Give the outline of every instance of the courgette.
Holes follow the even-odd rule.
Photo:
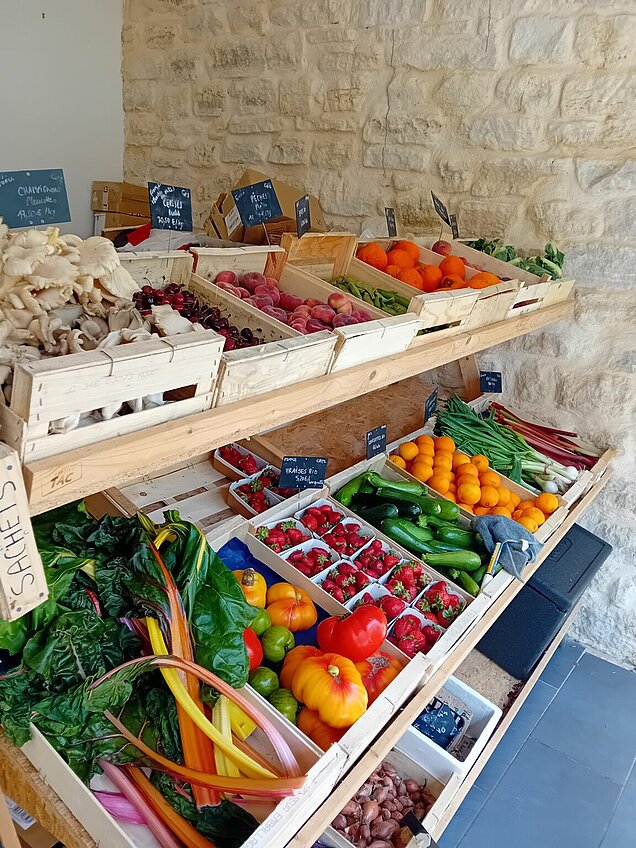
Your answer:
[[[475,597],[479,594],[480,587],[470,575],[464,571],[460,571],[458,582],[461,587],[470,594]]]
[[[380,489],[376,492],[379,496],[396,501],[398,500],[415,504],[419,507],[421,512],[427,515],[438,515],[442,512],[440,502],[434,499],[407,493],[384,489]]]
[[[467,530],[457,527],[445,526],[447,527],[440,527],[436,529],[435,536],[438,541],[453,544],[459,547],[469,549],[473,549],[476,544],[475,534]]]
[[[439,517],[445,520],[454,521],[460,516],[460,509],[458,505],[452,501],[443,498],[436,502],[438,502],[440,506]]]
[[[470,572],[478,570],[481,566],[481,560],[478,554],[472,551],[464,550],[457,550],[438,553],[427,553],[424,558],[426,563],[434,567],[439,566],[451,569],[456,569],[461,572],[467,571]]]
[[[351,503],[355,495],[357,495],[363,483],[367,480],[368,474],[365,472],[349,481],[341,488],[335,496],[335,499],[344,506],[348,507]]]
[[[455,529],[458,526],[456,522],[449,521],[440,517],[438,514],[434,516],[428,516],[426,519],[426,523],[432,527],[437,528],[451,528]]]
[[[424,492],[423,487],[419,484],[405,480],[400,480],[396,481],[386,479],[374,472],[370,472],[367,476],[369,483],[379,489],[394,491],[402,493],[409,493],[413,495],[422,495]]]
[[[385,503],[359,510],[357,514],[360,518],[374,526],[379,527],[383,520],[393,518],[398,518],[399,513],[398,508],[395,504],[388,503]]]
[[[405,520],[406,519],[385,519],[381,524],[381,530],[390,538],[394,541],[402,545],[409,550],[416,553],[426,553],[433,534],[425,528],[420,528]]]
[[[397,507],[399,515],[414,522],[421,515],[421,508],[410,500],[403,500],[392,495],[394,494],[380,495],[374,492],[372,493],[360,493],[356,498],[356,502],[367,508],[389,503]]]

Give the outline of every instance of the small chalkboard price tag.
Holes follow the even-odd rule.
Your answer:
[[[383,424],[371,430],[366,433],[366,453],[367,459],[370,459],[384,452],[385,452],[387,443],[387,425]]]
[[[450,226],[451,224],[449,213],[445,205],[440,198],[431,191],[432,200],[436,212],[443,222]]]
[[[328,459],[324,457],[284,456],[282,461],[279,487],[296,489],[319,488],[323,486],[326,474]]]
[[[439,848],[438,844],[432,837],[420,821],[418,820],[413,811],[409,811],[400,822],[401,827],[410,831],[414,838],[417,848]]]
[[[457,218],[455,214],[450,214],[450,225],[452,233],[452,238],[455,240],[459,238],[459,231],[457,222]]]
[[[425,402],[424,421],[425,423],[436,413],[438,404],[438,389],[436,388],[429,396]]]
[[[502,373],[495,371],[479,371],[480,391],[483,393],[502,393]]]
[[[388,236],[391,238],[397,237],[397,225],[396,220],[395,209],[391,207],[385,207],[385,215],[387,226]]]
[[[71,220],[63,169],[46,169],[44,170],[33,170],[0,172],[0,213],[6,225],[17,228],[46,225],[67,222]]]
[[[242,222],[243,226],[249,228],[282,216],[282,210],[271,180],[266,180],[261,182],[253,184],[233,190],[232,194]]]
[[[191,191],[187,188],[152,182],[148,182],[148,186],[152,228],[186,232],[191,232],[193,228]]]
[[[305,195],[295,203],[295,210],[297,233],[299,239],[307,232],[310,230],[311,226],[310,209],[309,196]]]

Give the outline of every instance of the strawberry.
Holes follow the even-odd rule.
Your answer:
[[[270,531],[266,526],[262,526],[256,529],[256,536],[258,540],[264,543],[267,544],[267,540],[269,536]]]
[[[372,595],[368,591],[361,596],[358,602],[359,605],[375,605],[375,600]]]
[[[372,541],[367,550],[367,552],[376,556],[380,555],[382,552],[382,542],[377,539]]]
[[[361,568],[365,569],[368,567],[372,567],[374,560],[370,554],[368,549],[358,557],[357,561],[357,565]]]
[[[422,597],[416,602],[415,607],[418,610],[423,613],[429,612],[431,608],[429,601],[426,597]]]
[[[367,586],[370,582],[369,578],[362,572],[359,571],[355,576],[355,584],[358,591]]]
[[[282,547],[287,544],[287,539],[285,533],[275,529],[271,529],[266,543],[270,546],[274,544]]]
[[[314,515],[305,514],[302,518],[301,521],[306,528],[312,532],[316,531],[318,527],[317,521]]]
[[[402,598],[410,603],[414,599],[418,592],[417,587],[413,585],[412,586],[408,586],[396,578],[393,578],[385,585],[389,592],[397,597]]]
[[[401,614],[406,607],[406,604],[403,600],[391,595],[387,595],[382,597],[380,601],[380,607],[383,611],[389,620],[391,620]]]
[[[439,630],[429,625],[425,625],[422,629],[422,633],[423,633],[429,646],[432,646],[439,638],[441,634],[440,634]]]
[[[438,611],[436,618],[439,625],[445,629],[451,624],[455,616],[452,610],[447,609]]]
[[[392,554],[386,554],[383,558],[383,564],[387,571],[394,567],[399,563],[400,559],[396,556]]]
[[[293,526],[284,531],[286,535],[288,541],[290,545],[294,546],[303,542],[305,538],[301,530]]]
[[[461,608],[463,608],[463,601],[458,595],[454,594],[448,594],[448,605],[452,610],[456,610],[461,611]]]
[[[398,618],[394,625],[393,630],[394,636],[398,639],[407,636],[411,633],[413,629],[412,624],[408,620],[408,616]],[[418,624],[419,627],[419,621]]]
[[[420,651],[426,651],[427,645],[427,639],[424,633],[420,630],[414,631],[411,635],[415,643]]]
[[[437,624],[438,622],[437,614],[431,611],[427,611],[424,615],[427,620]]]
[[[397,643],[397,647],[408,656],[412,658],[419,652],[419,648],[412,635],[408,635],[399,639]]]
[[[348,575],[354,574],[358,571],[357,567],[352,564],[346,563],[341,563],[338,567],[338,572],[345,574],[350,574]]]
[[[420,623],[419,619],[415,616],[411,614],[407,614],[402,620],[406,621],[408,625],[411,629],[411,631],[418,631],[420,628]]]
[[[337,587],[329,593],[331,594],[333,598],[341,603],[345,603],[345,600],[349,600],[345,596],[343,590]]]
[[[315,548],[312,552],[315,564],[322,570],[330,560],[329,554],[327,550],[319,548]]]
[[[395,569],[394,576],[396,578],[406,585],[411,586],[415,585],[415,575],[413,569],[409,566],[400,566]]]

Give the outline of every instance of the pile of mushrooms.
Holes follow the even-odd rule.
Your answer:
[[[0,217],[0,388],[0,403],[10,403],[13,369],[17,363],[48,357],[108,348],[124,343],[149,338],[153,330],[165,334],[164,326],[170,326],[171,333],[204,329],[184,319],[176,330],[163,313],[142,317],[131,300],[140,287],[121,263],[113,244],[108,239],[96,236],[84,240],[74,235],[60,235],[59,229],[10,231]],[[120,410],[121,403],[51,423],[50,432],[65,432],[80,424],[112,417]],[[126,402],[132,411],[163,403],[161,395]]]

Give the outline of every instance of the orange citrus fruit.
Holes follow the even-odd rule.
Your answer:
[[[414,440],[417,445],[420,446],[427,444],[434,448],[434,438],[427,434],[421,434]]]
[[[422,462],[427,464],[431,467],[433,467],[434,461],[434,457],[435,456],[420,452],[418,456],[414,461],[417,462]]]
[[[400,240],[394,245],[393,249],[396,249],[404,251],[412,258],[413,262],[418,262],[420,258],[420,247],[414,242],[407,240]]]
[[[519,508],[518,507],[521,502],[521,497],[516,493],[511,491],[510,494],[510,502],[513,508],[514,509]]]
[[[404,460],[409,461],[413,459],[418,456],[419,452],[418,446],[413,442],[408,441],[401,444],[398,450],[400,455]]]
[[[488,470],[489,465],[489,461],[487,457],[482,454],[478,454],[471,457],[470,460],[478,469],[480,473]]]
[[[464,280],[465,278],[465,265],[463,259],[459,257],[450,255],[445,257],[439,264],[439,268],[443,275],[456,275],[460,277]]]
[[[456,499],[455,494],[450,491],[443,496],[447,499],[451,501],[456,503]]]
[[[537,526],[541,526],[546,520],[544,515],[539,509],[535,507],[531,507],[522,511],[522,518],[530,518],[536,522]]]
[[[535,500],[535,505],[546,516],[550,515],[555,512],[559,505],[558,499],[554,494],[548,493],[541,493]]]
[[[456,492],[457,487],[455,483],[453,482],[451,482],[449,486],[449,492],[454,493]]]
[[[466,483],[473,484],[479,486],[479,482],[478,478],[473,475],[466,475],[459,473],[456,477],[455,481],[458,486]]]
[[[401,456],[397,455],[390,455],[390,461],[400,468],[405,469],[406,467],[406,462]]]
[[[453,454],[453,468],[456,469],[463,464],[470,462],[470,458],[465,454],[458,451]]]
[[[501,485],[498,490],[499,496],[497,506],[500,506],[504,507],[511,503],[511,493],[509,489]]]
[[[501,484],[500,478],[498,474],[489,469],[480,473],[479,478],[482,486],[491,486],[497,489]]]
[[[435,451],[447,451],[452,454],[456,448],[454,441],[450,437],[446,436],[441,436],[434,439]]]
[[[432,444],[423,443],[418,446],[420,455],[425,455],[429,456],[433,458],[435,454],[435,450]]]
[[[523,500],[518,503],[516,508],[522,511],[526,509],[533,508],[535,504],[533,500]]]
[[[387,265],[397,265],[403,270],[409,268],[414,268],[415,263],[412,257],[406,251],[399,249],[393,249],[386,254],[387,258]]]
[[[439,288],[443,275],[439,268],[434,265],[424,264],[416,266],[416,269],[420,275],[422,282],[423,291],[431,293]]]
[[[432,477],[434,472],[430,465],[420,461],[414,462],[409,472],[420,481],[423,482],[427,482]]]
[[[500,506],[491,509],[489,514],[496,515],[500,515],[508,518],[512,518],[510,511],[506,507]]]
[[[473,505],[457,501],[458,506],[466,511],[470,513],[474,513]]]
[[[434,474],[428,481],[428,485],[433,489],[441,494],[445,495],[449,490],[450,482],[447,477],[440,474]]]
[[[414,268],[410,267],[411,268],[403,268],[398,275],[397,279],[406,284],[418,289],[422,289],[422,279],[419,273]]]
[[[531,517],[523,516],[518,519],[518,523],[524,527],[531,533],[535,533],[538,529],[538,525]]]
[[[475,465],[470,462],[462,464],[461,469],[461,475],[472,475],[477,482],[479,476],[479,472]]]
[[[496,507],[498,502],[499,494],[497,489],[491,486],[483,486],[481,489],[481,496],[479,502],[480,505],[489,508]]]
[[[357,253],[357,258],[381,271],[385,269],[389,263],[386,253],[378,242],[372,242],[362,246]]]
[[[474,507],[473,511],[475,515],[481,516],[485,515],[489,513],[489,509],[486,507],[481,506],[478,506]]]
[[[513,519],[518,521],[522,516],[522,510],[517,509],[512,512],[512,516],[511,516]]]
[[[396,265],[387,265],[383,272],[394,278],[397,278],[402,269]]]
[[[447,455],[443,453],[437,453],[434,458],[433,463],[433,468],[441,468],[448,471],[452,470],[452,459]]]
[[[457,496],[459,501],[473,505],[479,503],[481,495],[481,491],[479,485],[476,483],[462,483],[457,488]]]

